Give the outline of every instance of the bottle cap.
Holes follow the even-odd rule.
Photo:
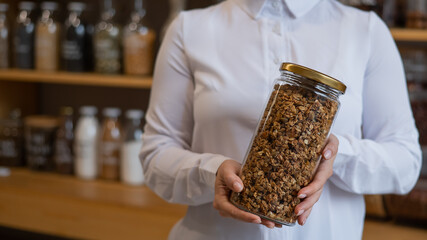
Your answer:
[[[82,115],[89,116],[93,116],[97,114],[97,108],[94,106],[82,106],[80,109],[80,114]]]
[[[5,12],[3,11],[8,11],[9,7],[9,5],[5,3],[0,3],[0,11]]]
[[[58,9],[58,3],[54,2],[43,2],[41,5],[41,9],[45,10],[49,10],[53,11]]]
[[[126,117],[130,119],[139,119],[143,118],[144,114],[145,113],[141,110],[135,109],[131,109],[126,111]]]
[[[106,108],[104,108],[103,111],[103,115],[107,117],[112,117],[114,118],[120,116],[121,112],[122,111],[118,108],[110,107]]]
[[[67,6],[68,10],[71,11],[82,11],[86,9],[86,5],[85,3],[77,2],[70,2]]]
[[[20,2],[19,5],[19,9],[24,10],[31,10],[35,9],[36,5],[34,2],[24,1],[22,2]]]

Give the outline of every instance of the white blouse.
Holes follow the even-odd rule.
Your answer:
[[[418,137],[410,107],[402,63],[396,46],[387,27],[376,14],[345,6],[334,0],[229,0],[208,8],[183,12],[177,17],[168,30],[158,55],[140,158],[144,168],[147,185],[162,198],[170,202],[189,205],[187,215],[176,224],[170,235],[169,239],[201,239],[205,240],[230,239],[310,239],[341,240],[361,239],[364,219],[364,205],[363,194],[396,193],[400,194],[407,193],[415,184],[419,174],[421,162],[421,154]],[[347,93],[340,98],[341,107],[332,130],[340,142],[338,154],[334,164],[334,174],[325,185],[321,197],[314,207],[305,225],[271,230],[263,226],[221,217],[213,207],[215,173],[223,160],[230,159],[242,162],[274,81],[279,75],[279,67],[282,62],[292,62],[312,68],[341,80],[347,85]]]

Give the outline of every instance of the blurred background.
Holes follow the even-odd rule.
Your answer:
[[[0,239],[165,239],[171,227],[185,213],[186,207],[165,203],[143,185],[144,180],[137,156],[144,122],[144,113],[148,105],[154,61],[165,29],[179,11],[210,6],[221,1],[213,0],[79,0],[35,1],[0,0]],[[423,150],[424,163],[420,177],[413,191],[406,195],[366,195],[366,219],[364,239],[427,239],[427,0],[341,0],[345,4],[365,10],[375,11],[389,27],[399,49],[404,63],[411,103]]]

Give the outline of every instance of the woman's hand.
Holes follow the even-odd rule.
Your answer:
[[[218,169],[217,174],[215,185],[215,196],[213,204],[214,208],[218,210],[221,216],[226,217],[231,217],[245,222],[252,223],[262,224],[270,228],[274,228],[274,226],[281,227],[281,225],[276,225],[272,222],[267,220],[262,219],[258,216],[241,210],[233,205],[229,200],[230,192],[232,191],[237,192],[241,192],[243,188],[243,184],[239,176],[238,176],[241,166],[239,163],[233,160],[227,160],[222,163]]]
[[[229,200],[230,191],[239,192],[243,190],[243,184],[238,175],[241,167],[239,163],[233,160],[227,160],[222,163],[218,169],[215,185],[215,196],[213,204],[214,208],[218,210],[221,216],[226,217],[231,217],[245,222],[262,224],[270,228],[280,227],[282,226],[261,218],[258,216],[241,210],[233,205]],[[324,185],[333,172],[333,165],[338,149],[338,139],[332,134],[331,134],[322,153],[323,156],[320,162],[316,173],[311,183],[299,191],[298,197],[304,200],[296,206],[295,212],[298,216],[298,223],[303,226],[310,213],[313,206],[319,199]]]
[[[304,225],[311,211],[313,206],[319,199],[323,189],[323,187],[327,180],[332,176],[333,172],[333,165],[338,149],[339,142],[335,135],[331,134],[327,141],[327,142],[322,154],[323,156],[320,162],[316,173],[311,183],[299,191],[298,196],[299,198],[303,199],[301,203],[297,205],[295,209],[295,213],[298,217],[298,222],[300,225]]]

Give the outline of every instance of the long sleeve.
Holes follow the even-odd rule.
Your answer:
[[[149,107],[147,113],[145,131],[143,135],[143,146],[140,153],[140,158],[143,167],[147,185],[161,197],[170,202],[192,205],[198,205],[213,201],[215,174],[220,164],[228,158],[220,155],[207,153],[196,153],[191,151],[192,136],[194,127],[193,112],[193,104],[194,84],[189,62],[185,52],[183,37],[183,14],[180,14],[174,21],[167,32],[158,55],[154,75]]]
[[[370,54],[366,69],[362,96],[363,100],[363,122],[362,127],[363,139],[358,139],[353,136],[347,135],[338,136],[339,140],[339,150],[334,166],[334,173],[330,180],[337,186],[347,191],[362,194],[378,194],[393,193],[404,194],[411,190],[418,178],[421,165],[421,152],[418,141],[418,134],[411,111],[402,63],[396,46],[387,27],[375,14],[370,13]]]

